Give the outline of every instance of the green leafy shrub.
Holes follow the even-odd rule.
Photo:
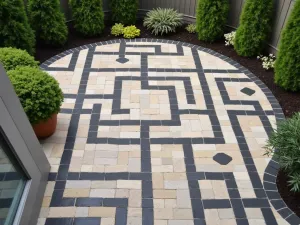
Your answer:
[[[156,35],[160,35],[167,34],[171,32],[175,32],[177,27],[181,26],[182,24],[183,15],[177,12],[176,10],[172,9],[166,9],[158,8],[152,10],[147,13],[145,18],[144,21],[144,26],[148,29],[152,30],[152,32]]]
[[[44,43],[49,45],[60,46],[64,44],[67,40],[68,31],[65,18],[63,14],[60,9],[60,4],[59,0],[28,0],[28,15],[31,26],[35,31],[37,39]]]
[[[138,9],[138,0],[111,0],[111,7],[112,19],[114,22],[121,23],[126,25],[135,24],[136,20],[136,17]]]
[[[13,70],[17,67],[19,66],[23,66],[38,67],[39,62],[35,61],[34,57],[30,55],[24,50],[17,49],[15,48],[8,47],[6,48],[0,48],[0,63],[1,61],[6,71]]]
[[[34,55],[35,38],[33,30],[30,28],[27,17],[25,11],[24,4],[23,0],[1,0],[0,3],[0,46],[5,47],[14,47],[26,50],[29,54]]]
[[[104,14],[102,6],[102,0],[70,0],[70,4],[74,21],[74,26],[77,31],[82,34],[86,36],[94,36],[98,35],[102,33],[104,28]]]
[[[198,3],[196,17],[196,23],[198,35],[198,39],[204,41],[212,42],[222,37],[224,33],[225,26],[227,21],[229,10],[229,4],[228,0],[199,0]]]
[[[300,1],[297,0],[285,27],[282,33],[281,42],[279,48],[279,52],[276,60],[275,67],[275,82],[280,86],[286,90],[295,91],[300,91],[300,24]]]
[[[263,49],[266,45],[266,42],[270,32],[271,28],[271,21],[273,9],[273,0],[247,0],[243,9],[240,20],[240,24],[236,32],[235,44],[234,47],[237,53],[242,56],[256,56],[260,54]]]
[[[111,34],[115,36],[119,36],[123,34],[124,32],[124,25],[120,23],[116,23],[112,28],[111,30]]]
[[[278,162],[280,166],[289,176],[289,182],[292,191],[300,192],[300,134],[299,136],[300,130],[300,113],[297,113],[291,118],[281,122],[278,124],[278,128],[272,134],[266,146],[266,155],[273,155]]]
[[[190,33],[196,33],[196,24],[189,24],[186,28],[186,30]]]
[[[29,120],[33,125],[46,120],[50,118],[54,114],[59,112],[61,105],[63,101],[63,95],[62,91],[59,86],[58,82],[52,77],[48,73],[44,72],[37,68],[25,67],[18,67],[17,69],[9,71],[8,75],[14,87],[16,93],[20,100],[20,101]]]
[[[134,38],[140,36],[140,29],[137,29],[136,26],[132,25],[133,26],[128,26],[124,28],[124,38]]]

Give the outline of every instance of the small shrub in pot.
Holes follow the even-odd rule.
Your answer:
[[[68,31],[65,18],[63,13],[60,8],[60,0],[28,0],[28,15],[31,26],[34,29],[37,40],[47,45],[60,46],[66,43],[67,39]]]
[[[35,61],[34,57],[30,55],[24,50],[17,49],[15,48],[8,47],[6,48],[0,48],[0,63],[1,61],[6,71],[13,70],[17,67],[19,66],[23,66],[38,67],[39,62]]]
[[[148,29],[153,31],[151,32],[157,35],[161,35],[170,33],[176,31],[176,28],[180,27],[182,25],[183,15],[177,12],[176,10],[172,9],[166,9],[159,8],[151,10],[147,13],[145,18],[144,21],[144,26]]]
[[[27,66],[25,67],[18,67],[14,70],[9,71],[8,75],[16,93],[30,122],[33,126],[33,128],[41,123],[45,123],[59,112],[61,105],[63,101],[63,95],[62,91],[59,86],[58,82],[46,72],[42,71],[38,68],[32,68]],[[44,138],[53,134],[55,130],[56,124],[55,122],[54,130],[51,130],[50,134],[42,137],[38,135],[36,129],[35,131],[38,137]],[[46,126],[45,129],[49,129]],[[56,123],[56,116],[55,121]]]
[[[281,122],[278,124],[278,128],[272,134],[266,146],[266,155],[274,155],[274,157],[281,167],[286,173],[289,177],[288,182],[290,186],[292,191],[300,192],[300,113],[297,113],[291,118]]]

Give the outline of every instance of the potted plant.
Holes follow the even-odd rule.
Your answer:
[[[57,114],[63,101],[63,95],[62,91],[59,86],[58,82],[46,72],[42,71],[38,68],[34,68],[27,66],[23,67],[18,67],[14,70],[9,70],[8,75],[14,87],[16,93],[19,98],[25,112],[35,132],[36,136],[40,139],[46,138],[50,136],[55,132],[57,121]]]

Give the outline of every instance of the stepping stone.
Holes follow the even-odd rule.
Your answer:
[[[241,89],[241,92],[249,96],[251,96],[256,92],[254,90],[246,87],[246,88]]]
[[[124,58],[118,58],[116,61],[123,64],[127,63],[129,60],[130,59]]]
[[[230,163],[232,161],[232,157],[231,157],[224,153],[217,153],[213,158],[213,160],[222,165],[226,165]]]

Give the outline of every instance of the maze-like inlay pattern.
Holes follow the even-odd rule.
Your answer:
[[[58,80],[65,96],[59,117],[57,132],[42,144],[52,166],[39,220],[38,225],[198,225],[265,224],[272,225],[293,223],[299,219],[285,206],[277,191],[275,181],[278,164],[265,156],[263,147],[276,122],[284,117],[276,100],[264,84],[246,69],[230,59],[210,50],[188,44],[170,41],[141,39],[128,41],[120,40],[93,44],[67,51],[46,61],[41,67]]]

